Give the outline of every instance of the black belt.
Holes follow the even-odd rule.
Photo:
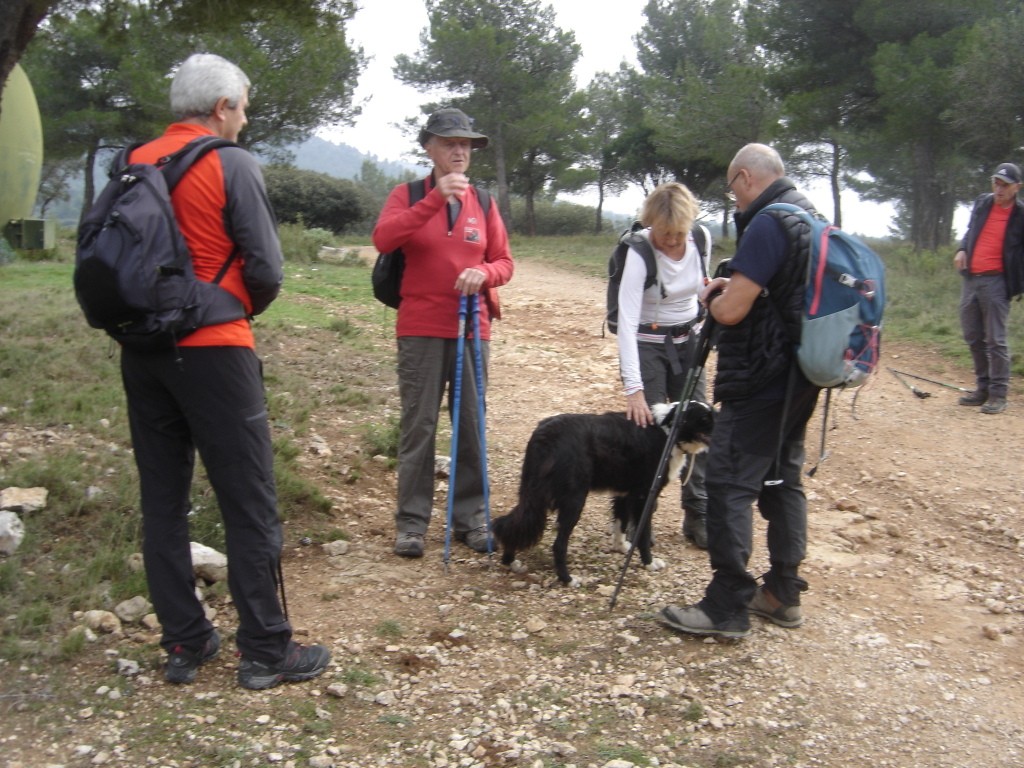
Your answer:
[[[638,328],[638,333],[651,334],[664,334],[671,337],[678,337],[688,335],[696,321],[693,321],[669,326],[662,326],[658,324],[640,324]]]
[[[975,273],[971,273],[971,277],[999,276],[1003,275],[1003,271],[994,270],[988,271]]]
[[[664,334],[663,342],[670,365],[674,375],[681,375],[684,371],[679,359],[679,354],[672,339],[684,336],[688,336],[692,328],[700,319],[699,317],[693,321],[669,326],[662,326],[658,324],[639,324],[638,332],[646,334]]]

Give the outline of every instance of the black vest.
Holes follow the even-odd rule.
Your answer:
[[[778,377],[786,375],[795,362],[794,349],[799,342],[804,291],[810,247],[810,228],[795,215],[777,212],[770,212],[783,226],[788,243],[788,254],[783,267],[773,276],[744,319],[734,326],[719,326],[717,371],[714,388],[714,401],[736,400],[750,397],[774,382]],[[739,243],[748,224],[768,204],[778,202],[793,203],[815,214],[815,208],[787,177],[777,180],[758,197],[747,210],[736,215],[737,238]]]

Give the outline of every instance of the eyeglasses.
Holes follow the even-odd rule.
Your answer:
[[[732,189],[733,185],[740,176],[745,172],[742,168],[733,176],[731,180],[727,183],[725,193],[726,197],[735,202],[736,198],[735,193]]]

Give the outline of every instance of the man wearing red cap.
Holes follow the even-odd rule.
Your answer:
[[[963,334],[971,352],[976,380],[975,390],[959,398],[960,406],[980,406],[983,414],[998,414],[1006,409],[1010,370],[1010,356],[1007,341],[1007,322],[1011,298],[1024,292],[1024,205],[1017,197],[1022,182],[1021,169],[1011,162],[998,165],[992,176],[992,192],[984,194],[975,201],[966,233],[954,258],[954,266],[964,277],[959,309]]]

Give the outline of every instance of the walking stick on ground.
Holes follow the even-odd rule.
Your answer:
[[[890,367],[888,369],[898,381],[911,391],[917,398],[924,399],[930,397],[931,393],[922,390],[906,381],[903,377],[905,374]]]
[[[467,311],[467,297],[462,295],[459,302],[458,315],[458,334],[456,344],[455,372],[452,399],[452,428],[447,507],[445,540],[443,561],[447,571],[450,559],[451,539],[452,534],[457,462],[459,429],[463,365]]]
[[[651,487],[646,499],[643,511],[624,561],[617,584],[610,599],[609,610],[614,608],[639,537],[644,534],[652,516],[662,484],[665,473],[680,429],[684,421],[686,412],[709,354],[715,321],[709,314],[705,321],[691,361],[682,392]]]
[[[480,448],[485,522],[485,531],[487,539],[487,550],[489,559],[493,553],[493,541],[491,533],[490,508],[489,510],[490,492],[488,470],[486,427],[485,381],[483,364],[482,343],[480,335],[480,294],[475,294],[468,297],[473,317],[473,343],[477,400],[477,416]]]
[[[966,388],[936,380],[917,375],[903,371],[896,370],[890,367],[889,369],[894,375],[910,377],[911,378],[951,389],[965,393],[969,393],[973,390]]]

